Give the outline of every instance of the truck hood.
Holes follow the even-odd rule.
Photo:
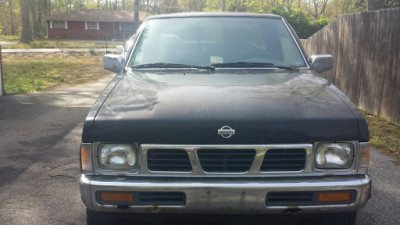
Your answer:
[[[160,144],[257,144],[280,143],[312,143],[316,141],[344,141],[360,139],[358,121],[354,113],[344,101],[337,89],[330,83],[311,71],[295,72],[271,72],[259,74],[228,73],[164,74],[131,71],[124,75],[109,94],[94,119],[92,138],[94,142],[108,142]],[[236,131],[232,137],[227,139],[219,136],[217,130],[225,126],[229,126]]]

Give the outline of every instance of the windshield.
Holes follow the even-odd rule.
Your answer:
[[[247,62],[256,63],[267,63],[271,65],[293,67],[301,67],[306,66],[300,52],[288,30],[282,20],[277,18],[243,17],[189,17],[185,18],[154,19],[149,21],[144,29],[131,58],[129,64],[130,67],[141,65],[153,64],[160,65],[160,63],[167,64],[177,64],[199,66],[209,66],[218,64],[239,63]]]

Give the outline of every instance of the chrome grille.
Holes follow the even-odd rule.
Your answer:
[[[260,170],[265,172],[274,171],[299,171],[305,169],[306,155],[306,149],[269,149],[266,153]]]
[[[192,169],[190,161],[188,155],[186,151],[181,149],[150,149],[147,153],[147,165],[150,171],[177,171],[190,172]]]
[[[255,149],[199,149],[197,153],[201,166],[205,172],[245,172],[249,170],[253,162],[255,155]]]
[[[260,175],[267,176],[300,176],[313,173],[312,166],[312,156],[313,144],[287,144],[265,145],[186,145],[152,144],[142,144],[140,147],[140,164],[138,173],[134,174],[140,176],[177,176],[181,177],[206,176],[256,176]],[[299,162],[299,165],[295,164]]]

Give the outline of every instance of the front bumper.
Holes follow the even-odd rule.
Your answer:
[[[370,196],[371,190],[371,181],[367,175],[350,176],[314,177],[290,178],[205,178],[201,179],[183,178],[154,178],[99,176],[89,176],[81,175],[80,183],[81,195],[83,201],[89,210],[103,212],[123,212],[146,213],[181,213],[252,214],[278,214],[296,212],[296,214],[354,212],[365,205]],[[281,192],[302,191],[339,191],[342,190],[355,190],[356,194],[354,202],[347,204],[311,205],[270,206],[266,205],[266,193],[273,191]],[[186,204],[182,206],[140,205],[131,205],[127,207],[121,208],[116,205],[107,205],[98,203],[96,196],[97,191],[116,191],[125,192],[129,191],[142,192],[184,192],[186,195]]]

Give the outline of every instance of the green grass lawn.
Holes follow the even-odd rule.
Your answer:
[[[7,36],[1,35],[0,38],[2,41],[18,41],[20,40],[20,36]]]
[[[60,40],[44,39],[42,40],[35,40],[28,44],[18,43],[13,44],[9,44],[2,46],[5,49],[21,49],[42,48],[87,48],[91,49],[98,48],[106,48],[106,42],[103,40],[84,41],[80,40]],[[107,48],[114,48],[118,45],[124,45],[124,43],[122,42],[111,41],[107,42]],[[5,37],[9,37],[9,39],[2,37],[2,40],[7,41],[17,41],[20,39],[13,40],[9,35]]]
[[[393,124],[380,117],[376,116],[362,110],[362,112],[367,121],[370,133],[370,141],[371,145],[387,152],[395,155],[400,156],[400,127]]]
[[[70,56],[72,57],[58,58],[49,58],[45,59],[31,58],[7,58],[3,59],[4,90],[6,94],[18,94],[50,89],[56,87],[80,84],[99,79],[111,73],[102,68],[102,56]]]

